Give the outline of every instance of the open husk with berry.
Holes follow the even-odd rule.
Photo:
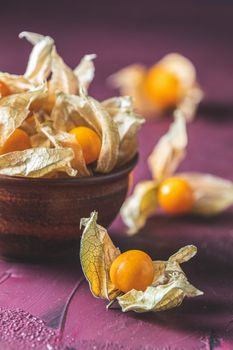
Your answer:
[[[153,261],[145,252],[133,250],[121,254],[120,250],[116,248],[110,238],[106,229],[97,224],[97,212],[93,212],[90,217],[81,220],[81,224],[84,228],[81,240],[80,257],[82,268],[93,295],[98,298],[102,298],[110,301],[109,307],[114,301],[118,302],[123,312],[129,311],[142,312],[154,311],[155,312],[170,309],[179,306],[185,297],[194,297],[204,294],[192,285],[188,280],[180,265],[189,260],[197,253],[197,248],[192,245],[183,247],[166,261]]]
[[[152,175],[152,180],[141,181],[136,185],[133,192],[126,200],[121,209],[121,216],[128,229],[128,234],[135,234],[143,227],[149,217],[162,209],[167,214],[172,215],[195,214],[203,216],[211,216],[216,215],[225,210],[233,204],[233,182],[213,175],[196,172],[176,173],[178,167],[186,155],[186,151],[188,140],[186,130],[186,122],[182,112],[178,112],[167,133],[161,137],[148,159],[148,165]]]
[[[148,68],[141,64],[134,64],[124,68],[112,75],[109,79],[110,84],[120,90],[120,93],[133,96],[137,110],[148,118],[157,118],[162,116],[166,111],[171,110],[175,113],[178,110],[182,111],[187,121],[191,121],[195,117],[195,112],[199,104],[203,97],[203,93],[197,81],[197,77],[196,70],[192,62],[187,58],[177,53],[172,53],[165,56],[151,67]]]
[[[22,32],[19,38],[25,38],[33,46],[24,75],[16,75],[0,72],[0,174],[15,176],[31,177],[90,176],[101,173],[106,174],[123,165],[132,159],[138,151],[137,133],[144,121],[141,117],[135,114],[132,99],[128,97],[114,97],[105,101],[99,101],[88,95],[88,88],[94,77],[95,68],[93,61],[96,55],[85,55],[75,69],[71,69],[57,52],[54,41],[51,37],[29,32]]]

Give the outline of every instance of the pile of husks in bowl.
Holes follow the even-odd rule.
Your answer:
[[[54,41],[51,37],[27,32],[20,33],[20,38],[26,38],[33,46],[24,76],[0,72],[0,175],[27,177],[61,177],[68,176],[77,177],[91,176],[98,173],[106,174],[130,161],[136,155],[138,147],[137,134],[144,120],[134,112],[131,97],[116,97],[100,102],[88,95],[88,87],[94,77],[94,67],[93,60],[96,55],[85,55],[74,70],[67,66],[56,50]]]

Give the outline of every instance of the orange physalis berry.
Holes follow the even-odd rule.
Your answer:
[[[26,120],[26,121],[31,127],[35,127],[36,124],[34,114],[30,115]]]
[[[11,94],[11,92],[7,85],[4,83],[0,81],[0,98],[3,97],[7,96]]]
[[[116,258],[113,262],[110,269],[110,277],[113,284],[120,290],[126,293],[133,289],[143,291],[152,283],[154,275],[154,270],[153,263],[150,257],[145,252],[138,250],[130,250],[123,253]]]
[[[144,86],[144,90],[146,95],[151,101],[160,108],[167,108],[174,107],[180,99],[181,89],[179,80],[175,74],[167,70],[165,67],[156,65],[149,69],[145,79]]]
[[[0,148],[0,155],[11,152],[16,151],[20,151],[31,148],[31,144],[29,136],[24,131],[20,129],[16,129],[7,140],[4,145]]]
[[[160,184],[158,194],[158,200],[161,207],[166,213],[173,214],[183,214],[191,211],[193,207],[194,203],[194,196],[193,191],[191,187],[188,182],[178,177],[172,177],[167,179],[166,179]]]
[[[82,149],[84,158],[86,163],[87,164],[91,163],[97,160],[99,156],[101,148],[101,140],[97,133],[91,129],[87,127],[77,127],[71,130],[70,133],[75,135],[76,139],[80,145]]]

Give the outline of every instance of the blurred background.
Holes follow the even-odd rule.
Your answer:
[[[124,66],[136,62],[140,62],[150,65],[169,52],[176,51],[190,58],[197,68],[200,82],[206,93],[206,99],[220,103],[233,104],[233,0],[165,0],[161,1],[153,0],[84,1],[72,0],[47,1],[23,0],[19,1],[5,0],[1,2],[0,21],[0,70],[15,73],[23,73],[31,47],[27,42],[18,39],[18,33],[24,30],[37,32],[50,35],[55,39],[58,51],[69,65],[75,67],[83,55],[87,53],[95,53],[99,56],[96,61],[96,75],[91,92],[100,99],[108,97],[114,93],[106,84],[106,78],[112,73]]]

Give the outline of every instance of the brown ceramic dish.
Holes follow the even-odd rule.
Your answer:
[[[118,213],[121,206],[127,194],[129,174],[137,163],[137,156],[123,167],[109,174],[87,178],[39,179],[0,176],[0,254],[6,258],[29,259],[38,259],[59,257],[68,253],[71,254],[72,250],[77,252],[78,241],[80,237],[79,225],[81,217],[89,217],[92,210],[97,210],[99,214],[98,220],[100,224],[106,227],[110,225]]]

